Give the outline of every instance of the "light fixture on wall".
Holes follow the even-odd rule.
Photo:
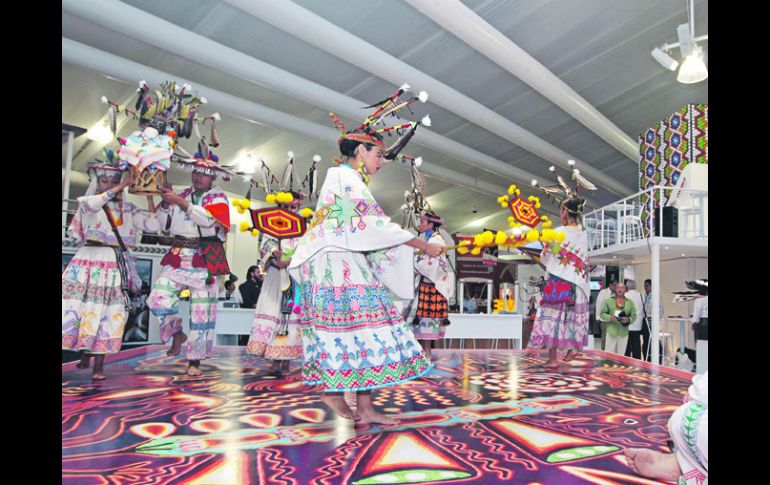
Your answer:
[[[678,25],[677,32],[679,42],[668,44],[654,48],[651,52],[652,57],[665,68],[674,71],[679,67],[677,78],[679,82],[686,84],[696,83],[705,80],[708,76],[708,71],[703,58],[703,49],[696,42],[709,39],[707,34],[699,37],[694,37],[694,11],[693,0],[689,2],[689,23]],[[681,64],[669,54],[675,47],[679,47],[682,60]]]

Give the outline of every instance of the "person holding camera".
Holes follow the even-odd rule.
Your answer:
[[[601,319],[608,322],[605,351],[621,355],[625,355],[629,332],[629,325],[636,320],[636,309],[632,301],[625,297],[626,287],[623,283],[618,283],[615,290],[615,296],[605,300],[601,309]]]

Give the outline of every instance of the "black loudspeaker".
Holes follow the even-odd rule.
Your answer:
[[[674,207],[668,206],[666,207],[655,209],[654,228],[654,232],[655,236],[660,236],[660,231],[661,227],[660,222],[662,218],[663,237],[678,237],[678,209]]]

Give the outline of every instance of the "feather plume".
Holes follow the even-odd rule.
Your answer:
[[[593,191],[597,190],[597,187],[580,174],[579,170],[573,170],[573,177],[577,183],[585,189]]]

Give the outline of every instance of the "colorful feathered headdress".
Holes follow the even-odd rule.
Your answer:
[[[556,166],[550,166],[549,171],[556,174],[557,180],[557,184],[551,185],[540,185],[537,180],[532,180],[532,186],[535,187],[545,193],[547,197],[553,200],[575,217],[581,217],[585,206],[585,199],[580,196],[580,187],[592,191],[598,190],[596,186],[581,175],[580,171],[576,168],[572,168],[571,177],[574,182],[574,187],[569,184],[562,176],[556,173]],[[575,162],[569,159],[568,164],[573,167]]]
[[[332,113],[330,113],[334,126],[341,131],[338,144],[345,140],[352,140],[370,144],[380,147],[385,151],[384,156],[385,160],[395,160],[398,155],[413,137],[418,125],[431,126],[430,117],[426,115],[419,121],[413,121],[389,127],[384,126],[385,119],[389,117],[395,117],[397,112],[405,108],[411,112],[410,105],[417,101],[424,103],[428,100],[428,93],[422,90],[416,95],[412,95],[405,99],[401,99],[410,89],[409,84],[404,84],[391,96],[369,106],[364,107],[364,109],[374,108],[373,112],[355,129],[349,130],[345,124]],[[395,133],[399,138],[387,149],[384,143],[380,138],[384,133],[391,137]],[[340,159],[335,159],[336,163],[341,163]]]

